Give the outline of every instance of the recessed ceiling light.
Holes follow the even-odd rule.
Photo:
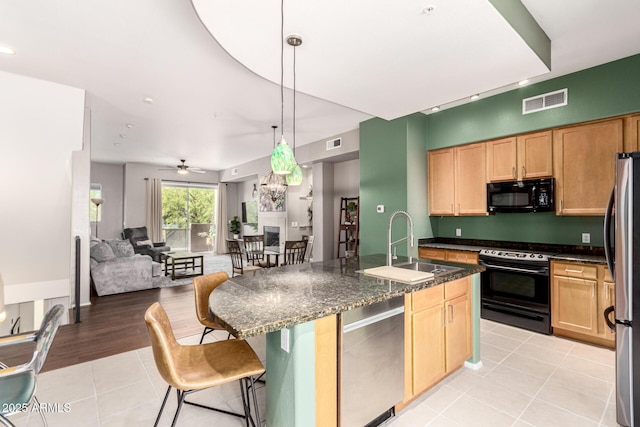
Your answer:
[[[128,136],[125,134],[120,134],[119,137],[123,139],[124,139]]]
[[[435,6],[431,5],[430,5],[426,7],[422,10],[423,15],[424,14],[429,15],[433,13],[435,9]]]
[[[119,147],[121,144],[118,142],[117,142],[113,144],[115,147]]]
[[[145,97],[143,100],[144,103],[149,104],[153,104],[154,102],[153,98],[149,97]]]
[[[15,50],[12,48],[8,46],[0,44],[0,54],[13,55],[15,54]]]
[[[518,84],[519,86],[523,86],[529,83],[529,80],[527,79],[523,79],[525,80],[521,80]]]
[[[134,127],[134,125],[130,123],[126,123],[125,126],[130,129]]]
[[[479,94],[475,94],[473,95],[469,98],[473,101],[474,101],[480,98]]]
[[[440,107],[438,106],[436,106],[431,109],[432,112],[436,112],[440,110]]]

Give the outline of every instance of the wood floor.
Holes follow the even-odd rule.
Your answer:
[[[49,352],[43,371],[52,370],[148,346],[150,345],[144,319],[144,313],[151,304],[158,301],[163,305],[171,321],[176,339],[201,333],[202,327],[196,318],[193,290],[191,284],[173,287],[147,290],[122,294],[98,297],[92,296],[92,305],[80,308],[81,322],[76,324],[72,323],[60,327]],[[30,345],[12,346],[10,351],[0,348],[0,361],[10,366],[24,363],[30,359],[34,347]],[[71,310],[70,315],[71,322],[75,319],[75,313]]]

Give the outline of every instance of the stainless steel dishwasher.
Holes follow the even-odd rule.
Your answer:
[[[341,314],[340,357],[340,389],[339,394],[341,427],[357,427],[378,425],[394,414],[394,405],[402,400],[404,395],[404,297],[403,296],[347,311]]]

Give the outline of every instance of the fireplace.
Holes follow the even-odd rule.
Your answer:
[[[280,243],[280,227],[274,226],[264,226],[264,235],[265,247],[279,247]]]

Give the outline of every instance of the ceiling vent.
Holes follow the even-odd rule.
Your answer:
[[[334,139],[326,141],[326,151],[334,149],[339,148],[342,146],[342,140],[341,138],[337,138],[335,139]]]
[[[527,114],[540,111],[563,106],[568,105],[568,89],[567,88],[560,90],[524,99],[522,102],[522,114]]]

